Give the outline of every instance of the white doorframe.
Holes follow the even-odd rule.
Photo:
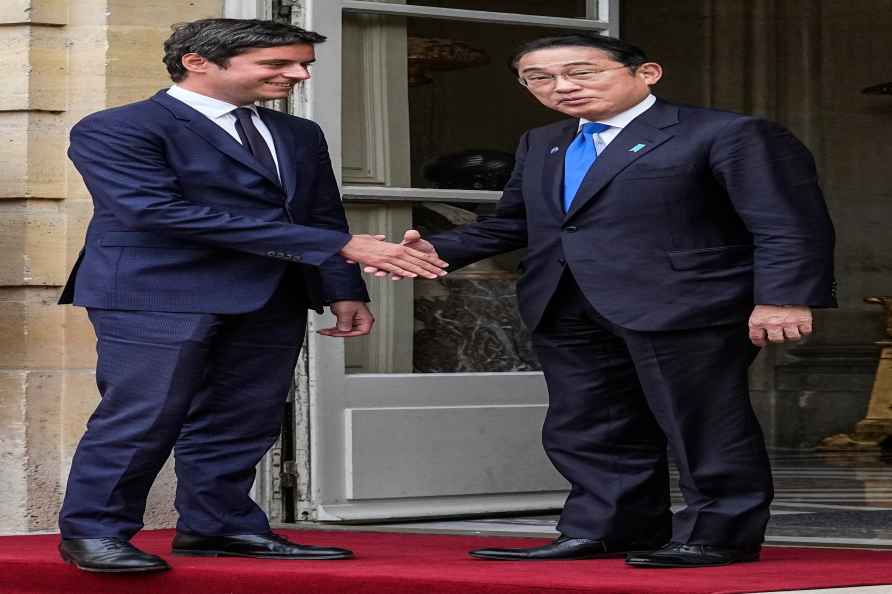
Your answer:
[[[243,19],[268,19],[270,16],[270,4],[269,0],[225,0],[223,14],[224,18]]]
[[[298,518],[328,521],[362,521],[398,518],[512,512],[560,508],[566,495],[566,484],[549,465],[539,442],[539,428],[548,403],[542,373],[345,374],[344,342],[318,336],[314,330],[333,324],[331,315],[311,316],[305,354],[308,376],[301,378],[308,395],[308,422],[301,427],[309,435],[303,450],[305,464],[300,468],[310,473],[298,482],[305,489],[298,504]],[[328,36],[328,41],[316,47],[318,65],[292,112],[317,121],[325,132],[336,177],[340,180],[342,163],[342,60],[343,18],[344,12],[540,26],[553,30],[585,29],[617,34],[617,0],[589,0],[585,18],[574,19],[482,11],[435,8],[399,3],[352,0],[290,0],[296,24]],[[440,474],[425,478],[424,460],[408,469],[404,479],[411,494],[400,497],[401,481],[382,482],[368,481],[368,475],[397,476],[386,455],[418,450],[441,461],[444,453],[430,446],[423,431],[434,428],[448,416],[457,435],[470,426],[467,435],[448,445],[447,451],[485,468],[467,481],[466,491],[435,490]],[[447,198],[451,201],[495,201],[499,193],[485,192],[424,190],[409,188],[355,186],[342,188],[347,199],[404,202]],[[226,15],[235,18],[269,18],[269,0],[226,0]],[[505,419],[516,431],[506,432],[494,447],[481,448],[475,436],[492,428],[487,419]],[[513,462],[515,475],[535,466],[537,472],[527,481],[501,477],[495,491],[486,492],[488,474],[507,471]],[[461,463],[452,463],[445,474],[461,472]],[[402,422],[407,431],[393,431]]]
[[[311,433],[311,492],[308,503],[310,517],[326,521],[367,520],[560,508],[566,495],[566,485],[549,466],[539,444],[539,429],[546,407],[545,385],[541,373],[384,374],[345,374],[343,344],[319,338],[311,330],[309,342]],[[462,421],[455,428],[500,414],[518,424],[518,432],[528,436],[525,442],[510,443],[513,450],[500,451],[491,469],[496,473],[519,456],[534,465],[547,466],[537,486],[522,492],[473,493],[476,483],[466,495],[428,493],[416,479],[424,469],[412,466],[404,480],[415,485],[415,497],[398,497],[399,489],[380,484],[375,488],[354,488],[358,472],[377,473],[383,481],[398,475],[388,464],[387,452],[398,455],[407,448],[425,449],[426,438],[410,431],[433,425],[440,414],[453,415]],[[341,171],[341,45],[344,12],[478,21],[499,24],[539,25],[551,29],[584,29],[615,32],[616,2],[591,2],[585,20],[415,6],[410,4],[353,0],[306,0],[303,5],[309,28],[325,34],[330,40],[317,48],[319,67],[314,73],[309,111],[326,132],[336,173]],[[380,201],[385,193],[397,199],[422,200],[434,192],[408,188],[375,188],[356,186],[342,188],[350,199],[371,196]],[[490,193],[450,192],[448,197],[491,200],[498,198]],[[367,460],[379,470],[357,468],[369,448],[377,448],[378,455]],[[475,455],[474,444],[452,444],[456,456]],[[405,431],[392,432],[403,417],[411,437],[405,437]],[[390,416],[393,426],[376,420]],[[362,422],[364,429],[357,430],[356,424]],[[377,426],[385,436],[374,433]],[[413,406],[416,399],[424,405]]]

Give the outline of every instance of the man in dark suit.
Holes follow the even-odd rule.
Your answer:
[[[148,489],[173,448],[176,460],[178,525],[172,552],[179,555],[238,556],[283,559],[340,559],[352,556],[346,549],[295,544],[271,532],[266,514],[249,497],[256,464],[277,438],[309,308],[320,312],[327,305],[337,318],[337,326],[319,331],[331,337],[367,335],[373,324],[357,262],[391,271],[396,276],[440,276],[445,263],[434,256],[382,241],[380,236],[350,236],[322,132],[316,123],[253,105],[258,100],[286,98],[296,84],[308,79],[315,45],[326,38],[293,26],[262,21],[212,19],[179,25],[165,44],[165,62],[175,85],[144,101],[90,115],[73,127],[69,155],[84,179],[95,204],[83,249],[60,301],[86,307],[98,339],[97,381],[102,397],[74,456],[60,519],[62,557],[84,570],[106,572],[167,570],[165,560],[136,549],[128,541],[141,527]]]
[[[644,550],[627,556],[627,564],[644,567],[691,567],[757,560],[774,492],[763,437],[748,398],[747,371],[760,346],[798,339],[812,330],[811,308],[835,305],[832,267],[834,235],[809,151],[781,126],[761,119],[722,111],[673,105],[650,95],[663,70],[638,48],[612,38],[585,34],[536,40],[521,48],[514,62],[521,83],[544,105],[573,118],[526,132],[520,140],[515,168],[493,216],[426,240],[409,230],[403,244],[444,257],[453,269],[492,255],[523,247],[527,249],[517,290],[521,314],[531,330],[549,389],[549,407],[543,431],[545,451],[572,486],[557,528],[563,536],[546,546],[524,549],[485,549],[471,554],[486,559],[573,559]],[[678,466],[686,507],[671,517],[667,441]]]

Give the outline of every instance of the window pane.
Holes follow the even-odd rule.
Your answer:
[[[497,12],[503,12],[543,16],[582,18],[586,18],[586,0],[410,0],[405,3],[412,5]]]
[[[519,138],[525,130],[552,122],[561,117],[537,103],[519,83],[508,65],[516,49],[523,42],[554,33],[537,27],[431,19],[409,18],[406,22],[407,38],[411,176],[412,188],[445,187],[467,189],[500,189],[507,178]]]
[[[542,106],[517,81],[508,64],[517,46],[526,41],[556,33],[543,27],[361,14],[344,15],[343,56],[343,184],[466,190],[501,190],[512,171],[517,141],[525,131],[563,118]],[[374,335],[346,342],[348,373],[398,373],[528,371],[538,369],[527,332],[518,315],[515,293],[520,253],[499,256],[453,272],[441,281],[396,282],[367,278],[377,323]],[[473,220],[494,206],[462,203],[356,203],[347,207],[354,233],[386,233],[391,240],[399,240],[407,227],[417,228],[426,236]]]
[[[372,335],[345,341],[347,373],[433,373],[528,371],[538,370],[539,366],[530,343],[530,335],[519,315],[516,297],[516,283],[520,275],[518,267],[523,251],[497,256],[451,272],[443,279],[396,282],[365,276],[372,301],[370,306],[377,321]],[[411,227],[420,231],[424,237],[453,229],[491,210],[494,206],[425,202],[412,205],[403,202],[385,205],[367,204],[347,204],[347,211],[352,233],[387,233],[391,239],[399,239],[404,229]]]
[[[556,121],[562,117],[540,105],[518,81],[508,65],[519,44],[557,32],[541,27],[437,19],[347,14],[344,19],[343,54],[343,182],[348,185],[380,185],[398,187],[475,189],[500,190],[510,170],[517,143],[524,131]]]
[[[458,270],[437,281],[415,281],[414,308],[413,370],[417,373],[444,372],[494,372],[539,370],[539,365],[531,347],[529,332],[520,318],[516,297],[516,282],[519,277],[518,264],[524,252],[514,252],[485,260]],[[467,205],[458,206],[438,203],[423,203],[413,207],[413,225],[425,236],[448,230],[474,219],[481,209],[469,210]]]

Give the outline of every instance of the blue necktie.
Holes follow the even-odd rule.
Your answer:
[[[590,122],[583,125],[580,132],[569,146],[565,154],[563,196],[563,204],[565,213],[570,210],[573,200],[585,176],[597,157],[593,136],[606,130],[612,126],[600,123]]]

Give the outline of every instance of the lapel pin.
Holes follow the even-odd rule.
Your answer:
[[[560,150],[558,146],[555,146],[550,149],[550,154],[554,154],[558,152]]]
[[[637,153],[638,152],[642,149],[647,145],[639,143],[629,149],[629,152]]]

